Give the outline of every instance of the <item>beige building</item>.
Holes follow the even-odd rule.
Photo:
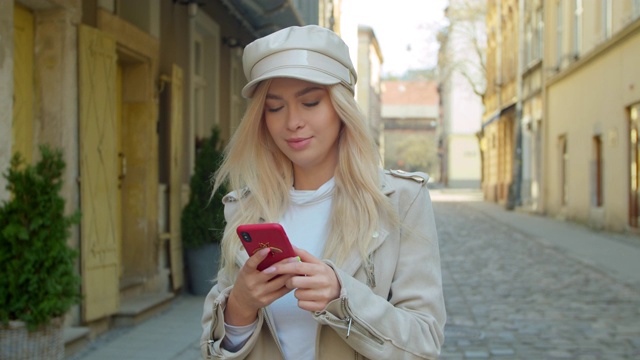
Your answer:
[[[544,13],[542,0],[522,1],[522,12],[520,16],[522,23],[523,38],[520,44],[520,48],[522,52],[520,70],[521,77],[520,88],[521,117],[520,121],[521,131],[521,180],[519,205],[529,210],[538,212],[542,211],[541,204],[541,191],[543,160],[543,117],[544,109],[543,92],[544,68],[542,59],[543,47]]]
[[[81,276],[83,301],[66,317],[67,343],[81,342],[115,326],[138,322],[171,302],[184,288],[182,244],[180,236],[180,215],[189,191],[188,185],[199,140],[209,135],[214,124],[221,129],[223,139],[227,139],[238,124],[245,105],[239,91],[246,82],[241,65],[242,47],[256,38],[288,26],[314,23],[331,24],[339,10],[330,0],[316,1],[254,1],[250,5],[230,0],[208,1],[204,7],[191,0],[2,0],[0,4],[0,148],[0,170],[6,171],[12,154],[20,152],[30,161],[38,160],[37,145],[47,143],[63,150],[66,166],[62,193],[68,214],[79,208],[82,213],[81,224],[74,229],[69,245],[81,251],[78,271]],[[0,199],[8,199],[4,178],[0,179]]]
[[[640,215],[639,176],[638,114],[640,106],[640,69],[637,65],[640,58],[640,0],[545,0],[520,1],[506,0],[489,0],[487,19],[487,87],[483,128],[480,133],[483,158],[483,190],[487,199],[505,204],[510,204],[510,194],[517,194],[518,205],[534,211],[591,225],[596,228],[624,231],[637,229]]]
[[[568,1],[546,0],[544,6],[545,21],[544,46],[545,92],[545,146],[542,191],[544,211],[551,215],[570,219],[596,227],[619,231],[638,228],[640,211],[639,169],[640,149],[638,134],[640,118],[640,2],[636,0]]]
[[[482,188],[485,199],[503,204],[507,203],[510,191],[513,193],[514,158],[515,140],[518,119],[516,115],[516,109],[518,98],[519,73],[518,68],[518,41],[519,15],[518,0],[487,0],[487,43],[486,60],[487,87],[484,100],[485,112],[483,116],[482,129],[479,134],[482,157]]]

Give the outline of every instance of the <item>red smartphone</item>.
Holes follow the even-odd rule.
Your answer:
[[[237,227],[236,231],[249,256],[264,248],[271,248],[270,254],[258,265],[257,269],[261,271],[278,262],[285,259],[297,256],[294,251],[292,246],[282,226],[277,223],[261,223],[257,224],[244,224]]]

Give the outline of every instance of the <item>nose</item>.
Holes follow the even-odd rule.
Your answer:
[[[301,113],[295,106],[292,106],[288,108],[286,122],[287,120],[287,129],[291,131],[295,131],[303,127],[304,125],[303,115]]]

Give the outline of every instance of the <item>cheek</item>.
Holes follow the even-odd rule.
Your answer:
[[[274,121],[273,117],[267,116],[265,114],[263,121],[264,121],[264,125],[267,131],[272,138],[273,138],[277,137],[275,135],[277,131],[277,123],[278,122]]]

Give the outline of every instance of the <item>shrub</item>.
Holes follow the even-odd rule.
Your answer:
[[[0,205],[0,278],[0,322],[6,325],[8,321],[19,320],[25,322],[30,330],[47,323],[54,318],[64,315],[72,305],[80,302],[80,279],[75,269],[76,250],[67,246],[71,226],[79,222],[80,215],[79,211],[70,216],[64,216],[65,200],[59,194],[62,184],[62,176],[65,166],[61,150],[53,150],[45,145],[40,146],[41,160],[34,166],[25,164],[20,154],[15,154],[12,158],[9,170],[3,175],[8,181],[7,189],[11,192],[11,198]]]
[[[227,192],[226,186],[221,186],[212,197],[212,177],[223,160],[223,153],[219,130],[214,127],[210,137],[203,139],[195,159],[195,171],[190,180],[190,193],[189,200],[181,215],[181,235],[184,248],[196,248],[207,244],[220,242],[225,227],[223,197]]]

